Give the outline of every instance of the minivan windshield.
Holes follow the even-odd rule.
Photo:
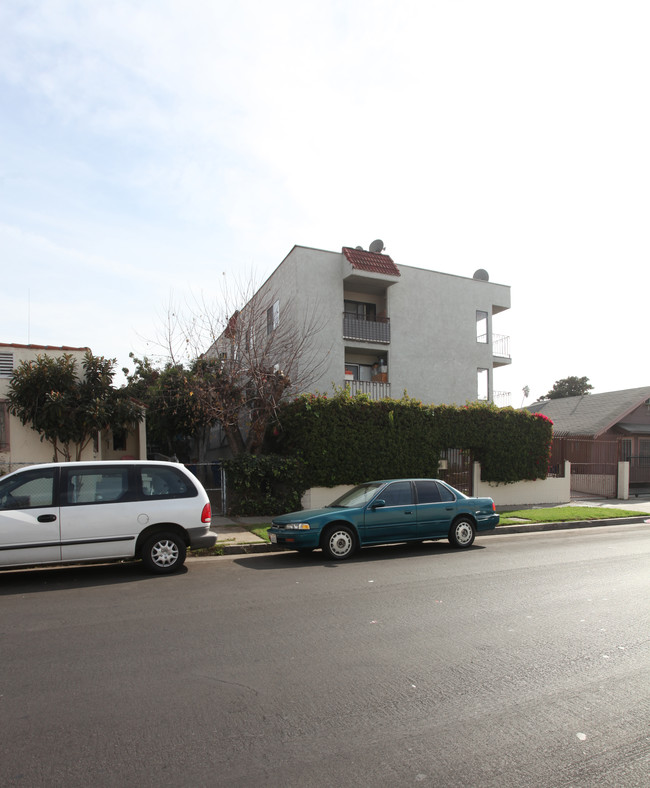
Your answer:
[[[341,507],[350,508],[361,507],[368,503],[379,489],[384,486],[384,482],[374,482],[359,485],[348,491],[331,503],[327,508]]]

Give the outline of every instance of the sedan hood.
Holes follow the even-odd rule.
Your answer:
[[[339,511],[350,511],[350,509],[343,507],[326,507],[324,508],[305,510],[289,513],[272,519],[272,524],[283,524],[306,521],[321,516],[330,515],[334,512]]]

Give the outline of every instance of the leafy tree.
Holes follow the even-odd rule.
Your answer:
[[[71,460],[74,452],[74,458],[79,460],[83,451],[98,431],[106,429],[128,429],[143,419],[142,408],[129,397],[124,389],[117,390],[112,386],[114,361],[92,354],[89,350],[84,357],[81,374],[79,374],[76,361],[70,353],[59,357],[40,355],[34,360],[22,362],[11,378],[8,391],[9,409],[22,423],[41,433],[41,439],[53,444],[53,461]]]
[[[589,394],[593,387],[586,376],[582,377],[571,376],[555,382],[552,389],[545,395],[539,398],[542,400],[554,399],[578,396]]]
[[[210,429],[215,422],[215,417],[206,406],[206,398],[204,394],[204,381],[199,379],[193,366],[170,362],[157,369],[149,358],[138,359],[131,353],[136,368],[130,375],[127,367],[122,370],[127,377],[127,389],[132,396],[147,405],[147,431],[150,442],[169,456],[176,455],[185,461],[189,460],[189,441],[194,438],[197,442],[199,459],[204,459]]]

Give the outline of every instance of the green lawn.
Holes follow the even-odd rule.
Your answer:
[[[584,506],[566,506],[566,507],[531,509],[504,512],[500,518],[500,525],[531,523],[560,522],[617,518],[643,515],[643,512],[611,508]]]

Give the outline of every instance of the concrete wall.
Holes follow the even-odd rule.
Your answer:
[[[551,477],[544,480],[524,481],[508,484],[480,481],[480,463],[474,463],[473,474],[474,496],[479,497],[491,497],[497,506],[519,506],[569,503],[571,499],[571,475],[570,462],[566,461],[564,477],[560,478]]]
[[[524,481],[511,484],[499,484],[480,481],[480,463],[474,463],[473,471],[474,497],[490,497],[494,500],[497,507],[502,507],[555,504],[562,504],[569,503],[571,499],[571,479],[570,464],[567,460],[565,464],[565,476],[561,478],[548,478],[544,480]],[[301,501],[303,509],[320,508],[329,504],[353,486],[351,485],[340,485],[333,488],[314,487],[306,492]]]

